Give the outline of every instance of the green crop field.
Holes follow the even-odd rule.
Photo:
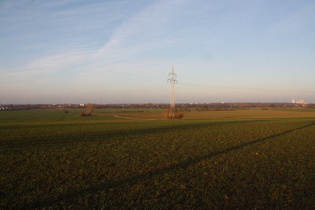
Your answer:
[[[163,120],[163,110],[158,109],[146,110],[105,110],[96,110],[96,116],[80,117],[81,110],[40,110],[0,112],[0,209],[59,208],[82,209],[92,208],[119,209],[137,208],[156,209],[285,209],[315,209],[315,114],[314,110],[251,110],[184,112],[184,119],[176,120]]]

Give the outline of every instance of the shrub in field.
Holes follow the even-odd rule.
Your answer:
[[[181,119],[185,116],[184,115],[183,113],[175,112],[175,115],[174,116],[170,116],[169,111],[170,110],[166,110],[165,109],[164,114],[165,119]]]
[[[91,113],[82,112],[81,114],[80,112],[80,116],[92,116]]]
[[[175,119],[182,119],[184,116],[184,114],[182,113],[176,113],[175,115]]]

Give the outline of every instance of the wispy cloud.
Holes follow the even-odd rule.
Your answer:
[[[18,75],[30,76],[46,74],[63,71],[67,68],[75,63],[84,63],[89,71],[97,70],[97,65],[107,65],[137,54],[137,53],[172,45],[181,41],[180,39],[175,39],[171,37],[167,37],[168,29],[166,25],[172,23],[177,18],[174,10],[181,10],[186,4],[192,1],[158,1],[151,4],[147,4],[144,8],[136,10],[136,13],[131,13],[126,15],[122,15],[122,6],[126,7],[127,5],[109,3],[95,3],[88,5],[80,5],[69,10],[65,9],[54,11],[54,8],[66,5],[74,1],[70,0],[69,1],[37,4],[34,5],[34,11],[29,8],[22,10],[27,17],[24,21],[22,16],[16,17],[11,21],[15,22],[15,29],[23,28],[26,20],[27,25],[37,27],[35,31],[30,31],[26,34],[16,35],[22,37],[10,37],[12,43],[17,39],[32,40],[26,42],[18,47],[29,50],[36,49],[45,49],[47,55],[39,58],[35,58],[31,61],[19,71],[11,74]],[[105,45],[97,49],[98,43],[91,47],[93,36],[100,42],[102,35]],[[84,47],[88,49],[82,53],[80,47],[75,45],[82,45],[86,40],[87,44]],[[116,21],[121,22],[114,29],[111,23]],[[53,37],[49,36],[48,33],[52,33]],[[47,23],[50,28],[45,28]],[[27,2],[21,2],[24,6]],[[93,34],[88,34],[90,30]],[[44,43],[39,40],[44,39]],[[34,21],[32,24],[28,21]],[[37,36],[39,41],[35,40]],[[50,41],[47,37],[51,37]],[[95,68],[88,68],[91,66]]]
[[[134,15],[128,19],[115,29],[111,37],[107,43],[100,49],[96,52],[95,56],[107,57],[111,54],[112,56],[127,55],[133,54],[137,52],[162,47],[166,45],[172,45],[173,42],[177,42],[169,35],[175,33],[170,28],[165,26],[174,22],[174,20],[179,13],[177,12],[183,8],[188,1],[182,1],[172,0],[170,1],[158,1],[153,4],[148,6],[138,13]]]
[[[23,67],[13,68],[8,73],[7,71],[6,77],[4,83],[12,82],[31,81],[38,79],[39,77],[46,76],[49,78],[49,76],[58,73],[66,73],[67,69],[71,68],[75,65],[80,65],[87,60],[90,53],[82,51],[80,52],[71,52],[63,54],[51,56],[40,58]]]
[[[31,54],[34,52],[43,51],[41,56],[35,55],[23,63],[11,63],[10,69],[0,69],[0,71],[10,72],[7,76],[6,81],[13,81],[17,79],[30,80],[35,77],[45,74],[51,74],[61,72],[74,65],[94,65],[98,61],[92,58],[98,46],[100,37],[104,37],[105,42],[108,38],[114,22],[120,21],[126,14],[118,11],[122,10],[122,7],[126,7],[131,3],[98,2],[93,2],[87,5],[81,4],[75,5],[73,0],[67,1],[62,1],[46,2],[38,1],[34,2],[30,1],[18,1],[13,3],[7,2],[3,3],[0,9],[5,12],[1,15],[7,21],[1,20],[0,38],[17,57],[21,54],[26,53]],[[73,4],[69,9],[64,5]],[[3,54],[2,59],[5,59],[6,54]]]

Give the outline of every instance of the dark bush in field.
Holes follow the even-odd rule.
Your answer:
[[[165,119],[181,119],[185,116],[184,115],[183,113],[175,112],[175,114],[176,115],[172,116],[169,114],[169,110],[165,110],[167,111],[164,111],[164,115]]]
[[[90,113],[83,112],[79,114],[81,115],[79,116],[92,116],[92,114]]]

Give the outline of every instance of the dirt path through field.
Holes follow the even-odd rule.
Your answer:
[[[132,119],[145,120],[157,120],[159,119],[149,118],[135,117],[126,116],[120,115],[113,115],[113,117],[122,118]]]

